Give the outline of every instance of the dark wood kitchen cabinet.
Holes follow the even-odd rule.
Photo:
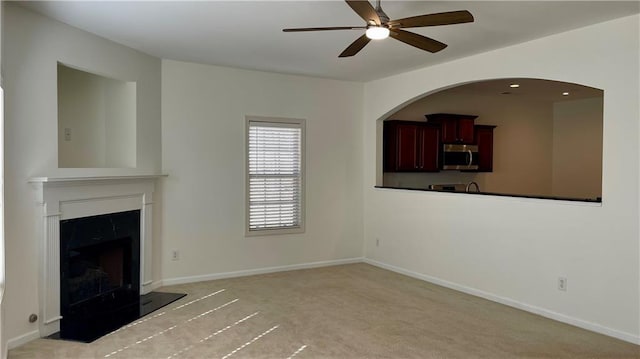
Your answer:
[[[493,133],[496,126],[488,125],[476,125],[474,130],[476,143],[478,147],[478,168],[477,172],[493,172]]]
[[[440,128],[423,122],[415,122],[391,120],[384,122],[383,151],[385,172],[432,172],[439,171]]]
[[[425,115],[429,123],[437,124],[441,126],[441,142],[447,144],[471,144],[475,143],[474,120],[478,117],[473,115],[448,114],[446,113],[433,114]]]

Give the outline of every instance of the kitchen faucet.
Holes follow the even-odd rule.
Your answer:
[[[470,192],[470,188],[473,184],[475,186],[476,192],[480,192],[479,186],[477,182],[473,181],[471,182],[469,182],[466,186],[465,192],[469,193]]]

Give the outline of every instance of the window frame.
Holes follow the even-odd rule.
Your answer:
[[[245,116],[245,215],[245,237],[294,234],[304,233],[306,220],[305,216],[306,210],[306,145],[306,121],[302,119],[271,117],[255,116]],[[249,169],[250,165],[249,151],[250,139],[250,127],[252,122],[262,122],[284,127],[294,127],[301,128],[300,141],[300,211],[299,226],[291,228],[262,229],[250,230],[250,173]]]

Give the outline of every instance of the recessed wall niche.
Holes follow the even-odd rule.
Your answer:
[[[69,67],[59,63],[57,67],[58,115],[58,168],[136,168],[136,83],[109,78]]]

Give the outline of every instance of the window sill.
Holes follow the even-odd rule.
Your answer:
[[[280,235],[297,234],[304,233],[305,231],[304,227],[295,227],[297,228],[277,229],[268,229],[248,231],[247,229],[245,232],[245,237],[260,237],[265,236]]]

